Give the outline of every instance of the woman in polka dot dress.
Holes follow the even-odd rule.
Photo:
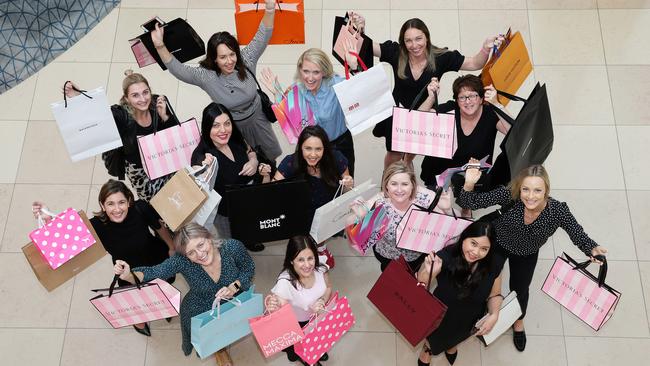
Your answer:
[[[550,197],[550,183],[548,175],[544,167],[540,165],[533,165],[523,170],[511,183],[509,187],[500,186],[492,191],[481,193],[474,192],[474,186],[482,174],[478,169],[470,169],[466,171],[465,183],[456,202],[463,208],[478,209],[498,204],[511,206],[494,223],[497,236],[498,249],[509,262],[510,274],[510,291],[516,291],[523,315],[513,325],[514,345],[520,351],[525,350],[526,340],[523,319],[526,313],[530,287],[540,249],[560,226],[566,231],[575,245],[588,256],[604,255],[607,251],[604,247],[600,246],[585,233],[570,211],[566,203],[558,201]],[[479,162],[473,158],[470,162]]]
[[[122,259],[139,266],[149,266],[158,264],[174,254],[173,244],[171,234],[158,214],[145,200],[135,200],[133,194],[123,182],[111,179],[101,187],[98,199],[101,211],[95,213],[94,217],[89,220],[106,250],[112,255],[113,264],[118,259]],[[147,323],[133,325],[137,332],[147,336],[151,335],[150,329]],[[32,208],[35,215],[45,206],[43,202],[34,202]],[[173,283],[175,277],[170,275],[166,282]],[[128,285],[128,282],[119,280],[119,286]],[[40,215],[47,221],[52,217]],[[153,229],[156,235],[152,234],[149,229]]]
[[[309,236],[294,236],[289,240],[283,265],[283,269],[279,276],[276,284],[271,290],[271,295],[267,296],[265,302],[268,311],[272,312],[278,309],[283,305],[288,303],[292,306],[301,327],[307,324],[311,316],[324,309],[325,304],[332,294],[332,290],[327,267],[319,262],[315,241]],[[302,365],[308,365],[293,351],[295,347],[291,346],[283,350],[290,362],[300,361]],[[320,361],[326,361],[329,357],[326,352],[315,365],[320,365]]]

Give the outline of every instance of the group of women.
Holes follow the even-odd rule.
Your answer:
[[[171,283],[180,272],[191,287],[180,305],[183,354],[191,354],[190,321],[193,316],[209,310],[215,298],[226,301],[252,285],[256,265],[247,251],[263,251],[263,243],[243,243],[230,235],[226,186],[302,178],[310,184],[312,212],[333,199],[338,189],[352,188],[355,162],[354,143],[332,86],[345,79],[335,74],[329,57],[320,49],[310,48],[298,58],[295,80],[300,91],[315,115],[315,125],[303,128],[293,153],[276,162],[282,151],[264,110],[255,76],[258,62],[272,35],[276,0],[265,0],[265,14],[252,41],[241,49],[235,37],[226,31],[216,33],[207,41],[206,55],[197,68],[180,63],[164,45],[164,30],[157,25],[151,36],[156,49],[172,75],[182,81],[202,88],[213,100],[202,112],[201,141],[191,156],[192,165],[219,164],[214,189],[223,197],[214,224],[218,238],[207,228],[191,222],[172,233],[148,202],[170,176],[149,180],[142,166],[137,145],[137,136],[173,126],[178,120],[169,109],[165,96],[154,95],[145,77],[130,71],[123,81],[123,98],[111,108],[123,142],[117,161],[137,194],[137,200],[123,182],[111,179],[102,187],[98,198],[100,209],[90,221],[113,261],[115,274],[125,283],[162,278]],[[432,356],[444,352],[450,365],[457,359],[457,345],[474,333],[481,335],[490,331],[498,319],[501,302],[501,271],[506,259],[510,267],[510,290],[515,290],[524,315],[513,325],[515,347],[522,352],[527,344],[523,321],[527,308],[529,288],[541,246],[561,226],[588,257],[607,253],[586,235],[565,204],[550,197],[550,181],[542,165],[531,166],[510,181],[502,176],[486,177],[477,169],[468,169],[464,177],[455,177],[453,192],[444,192],[435,209],[449,214],[455,201],[469,216],[474,209],[503,205],[502,216],[474,222],[441,251],[426,255],[397,247],[395,229],[411,205],[429,206],[437,194],[427,187],[435,186],[435,176],[449,167],[459,166],[492,153],[497,131],[506,134],[510,126],[494,112],[505,108],[497,102],[495,89],[472,75],[460,76],[453,84],[453,100],[438,104],[439,81],[447,71],[480,70],[487,61],[491,48],[502,41],[502,37],[488,37],[475,55],[469,56],[433,45],[426,24],[416,18],[404,22],[397,42],[372,43],[373,55],[390,64],[395,74],[394,100],[402,105],[455,114],[459,148],[451,160],[425,157],[422,164],[422,184],[418,184],[413,167],[413,155],[390,151],[392,118],[377,124],[372,133],[387,139],[380,193],[366,202],[359,199],[350,207],[357,221],[382,204],[389,222],[386,230],[373,232],[369,241],[383,271],[391,261],[403,256],[423,284],[435,276],[438,282],[433,294],[449,307],[441,325],[427,337],[417,365],[428,365]],[[290,238],[276,284],[264,301],[268,312],[290,303],[301,326],[322,310],[333,291],[328,273],[335,264],[324,243],[316,243],[309,235],[301,235]],[[262,82],[273,93],[278,93],[277,79],[270,70],[264,70]],[[350,12],[352,24],[365,33],[365,19],[360,13]],[[225,348],[215,354],[218,365],[233,364]],[[67,83],[64,91],[69,98],[79,93],[75,83]],[[290,362],[302,362],[291,347],[284,350]],[[150,337],[151,331],[146,323],[133,326],[139,332]],[[43,202],[34,202],[34,215],[42,215]],[[421,89],[428,88],[425,100],[414,100]],[[354,70],[357,60],[350,58],[349,62]],[[329,358],[325,353],[318,363]]]

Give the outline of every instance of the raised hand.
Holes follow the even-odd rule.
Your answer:
[[[155,24],[155,28],[151,33],[151,35],[153,43],[155,48],[164,47],[164,40],[163,42],[164,34],[164,28],[160,27],[161,26],[157,23]]]

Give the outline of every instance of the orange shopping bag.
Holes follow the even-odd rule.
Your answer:
[[[512,36],[510,28],[505,36],[505,40],[498,49],[493,52],[491,57],[484,67],[481,74],[481,78],[484,85],[488,85],[493,84],[496,89],[502,91],[512,94],[516,94],[518,90],[532,71],[532,66],[530,58],[521,33],[517,32]],[[499,102],[505,106],[510,100],[502,96],[498,96]]]
[[[270,40],[269,44],[305,44],[304,17],[304,0],[277,0],[274,21],[273,35]],[[262,18],[265,12],[265,5],[264,1],[249,0],[235,0],[235,18],[237,38],[240,44],[249,44],[257,31]]]

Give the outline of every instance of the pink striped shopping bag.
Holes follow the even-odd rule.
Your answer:
[[[418,206],[412,205],[407,211],[396,230],[397,246],[400,248],[426,253],[439,250],[451,243],[452,239],[461,234],[463,230],[469,226],[473,221],[448,215],[442,213],[434,212]]]
[[[557,257],[542,287],[542,291],[548,295],[592,328],[597,332],[612,315],[622,294],[604,283],[607,270],[607,263],[605,259],[600,267],[598,279],[586,269],[590,261],[578,263],[564,252],[562,257]]]
[[[451,159],[457,149],[457,138],[455,120],[454,114],[449,114],[411,110],[394,106],[393,113],[392,150],[396,151],[443,158]]]
[[[175,172],[186,166],[190,165],[191,155],[193,151],[200,142],[200,130],[196,119],[193,118],[176,126],[175,126],[156,132],[152,134],[138,137],[138,143],[143,167],[150,179],[155,179]]]
[[[115,328],[119,328],[135,324],[177,316],[180,308],[180,291],[163,280],[157,279],[144,283],[114,288],[118,277],[116,276],[108,289],[96,289],[92,292],[107,292],[108,295],[101,294],[89,300],[105,319]]]

